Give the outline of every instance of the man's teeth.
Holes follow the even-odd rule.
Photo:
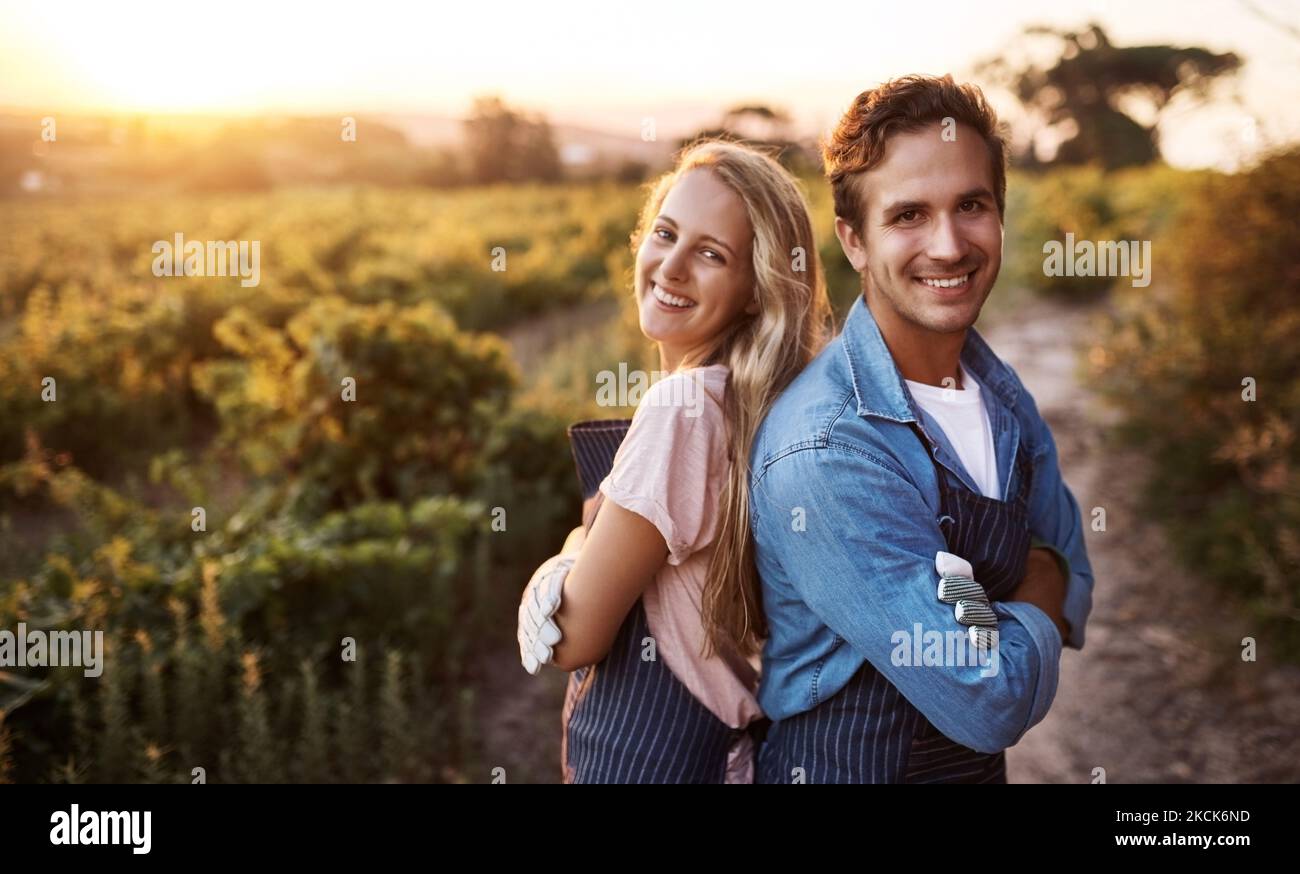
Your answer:
[[[695,303],[687,299],[668,293],[656,285],[652,285],[652,293],[656,299],[668,305],[683,308],[693,307]]]
[[[969,273],[958,277],[937,279],[919,278],[921,282],[933,287],[946,288],[959,286],[967,282],[971,274]]]

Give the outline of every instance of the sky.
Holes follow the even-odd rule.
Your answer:
[[[693,130],[738,102],[761,102],[788,109],[803,134],[825,131],[861,89],[910,72],[969,74],[978,60],[1024,47],[1015,37],[1027,23],[1072,26],[1099,21],[1117,45],[1173,42],[1239,53],[1248,64],[1210,110],[1174,103],[1161,127],[1166,159],[1183,166],[1225,165],[1247,148],[1300,139],[1300,39],[1250,14],[1248,3],[1300,28],[1300,5],[1292,0],[1154,0],[1142,3],[1077,0],[1058,2],[853,2],[716,4],[701,0],[619,4],[604,0],[449,4],[380,0],[344,3],[229,0],[220,4],[0,0],[0,107],[52,113],[81,111],[332,114],[403,112],[461,117],[477,94],[499,94],[512,104],[545,113],[553,121],[638,136],[645,118],[654,118],[661,136]],[[1015,102],[991,93],[998,108],[1011,112]],[[1225,102],[1235,92],[1241,105]]]

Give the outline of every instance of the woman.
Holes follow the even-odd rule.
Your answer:
[[[740,144],[708,141],[689,147],[653,188],[632,239],[636,258],[634,292],[642,332],[658,345],[662,370],[669,374],[645,392],[600,491],[601,507],[589,529],[575,528],[562,552],[537,569],[519,607],[521,657],[530,672],[547,662],[573,672],[565,707],[564,775],[566,782],[753,782],[754,747],[747,730],[763,718],[757,703],[757,655],[766,632],[749,536],[748,459],[753,434],[775,397],[831,336],[830,309],[806,204],[793,178],[770,157]]]

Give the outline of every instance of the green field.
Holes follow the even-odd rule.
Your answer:
[[[654,366],[627,300],[632,260],[627,243],[643,193],[635,186],[596,185],[467,189],[298,189],[256,194],[6,202],[0,225],[0,628],[103,629],[109,653],[100,679],[66,668],[0,672],[0,777],[19,781],[190,780],[197,766],[211,779],[468,781],[480,766],[473,716],[481,653],[511,646],[513,606],[528,574],[577,520],[577,494],[563,427],[578,418],[631,413],[595,406],[595,373],[618,365]],[[1106,287],[1043,276],[1041,243],[1069,232],[1093,239],[1155,239],[1156,282],[1148,292],[1113,291],[1113,324],[1097,337],[1096,377],[1126,413],[1131,438],[1178,464],[1159,466],[1153,509],[1174,521],[1199,501],[1214,522],[1182,527],[1179,544],[1274,619],[1294,610],[1295,584],[1278,576],[1294,543],[1297,404],[1249,407],[1204,403],[1206,380],[1235,393],[1241,367],[1269,382],[1272,399],[1294,395],[1294,354],[1279,332],[1295,329],[1295,298],[1278,292],[1265,313],[1236,298],[1224,265],[1248,255],[1294,293],[1293,254],[1209,232],[1219,213],[1179,218],[1189,192],[1235,199],[1231,179],[1159,169],[1107,174],[1087,169],[1011,178],[1004,275],[989,314],[1013,319],[1017,302],[1034,293],[1098,300]],[[245,288],[235,276],[154,276],[152,245],[182,232],[187,240],[259,240],[260,284]],[[817,179],[807,185],[838,315],[858,291],[831,231],[830,197]],[[1282,200],[1253,216],[1256,237],[1295,220]],[[1196,349],[1233,349],[1242,366],[1209,367]],[[1266,170],[1275,189],[1295,195],[1293,162]],[[1198,298],[1197,271],[1213,279],[1216,299]],[[1194,251],[1175,242],[1195,230]]]

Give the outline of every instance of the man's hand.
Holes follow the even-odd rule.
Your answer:
[[[1069,640],[1070,626],[1063,615],[1063,608],[1067,585],[1067,581],[1055,556],[1050,550],[1037,547],[1028,551],[1024,578],[1006,600],[1029,602],[1042,609],[1056,625],[1063,641]]]

